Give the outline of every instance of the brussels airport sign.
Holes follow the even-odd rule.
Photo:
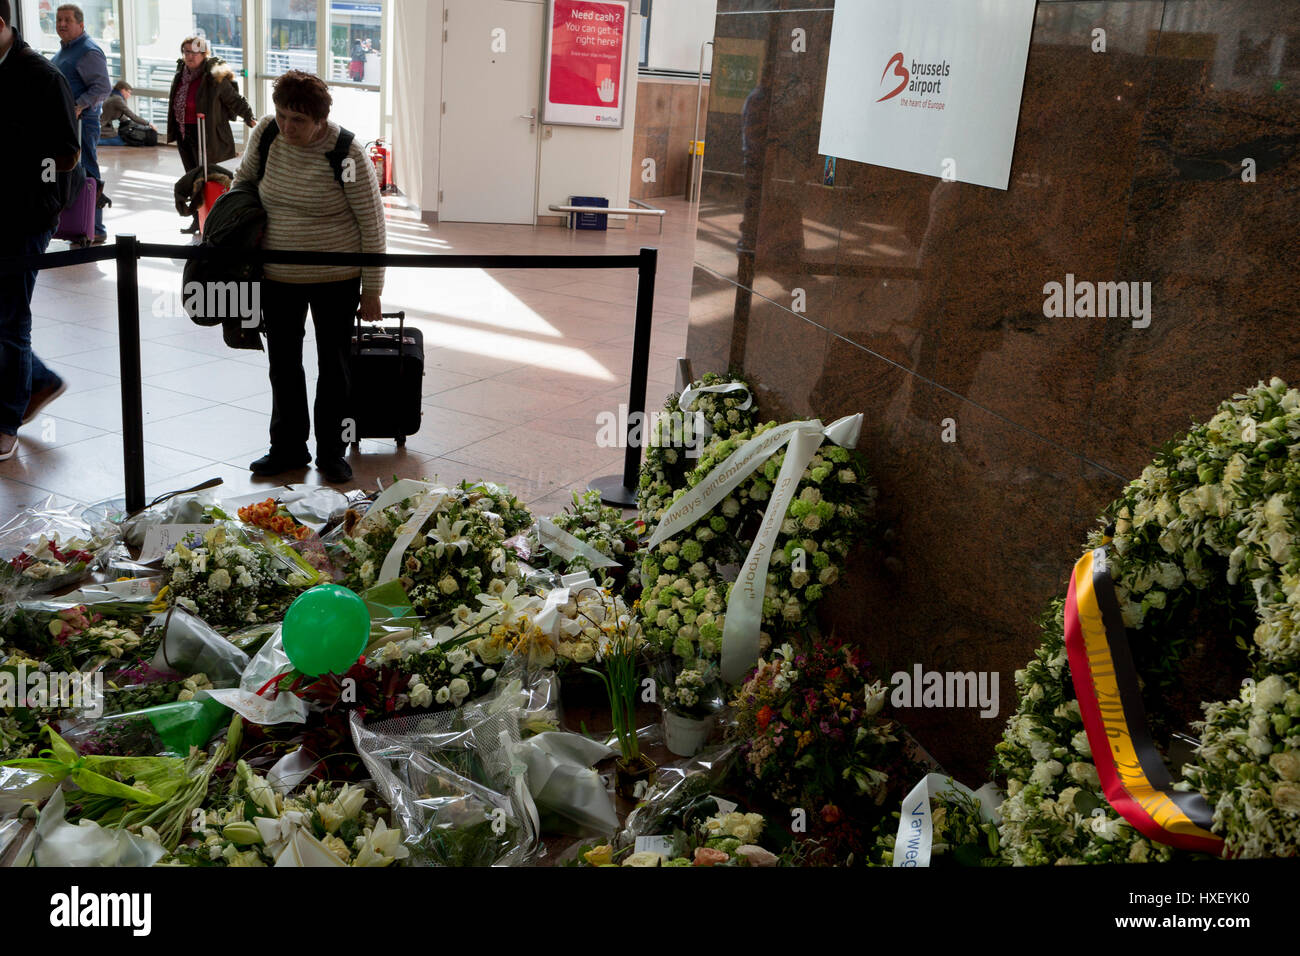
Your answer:
[[[819,150],[826,155],[1001,189],[1007,189],[1036,0],[992,0],[978,4],[967,0],[840,0],[835,4]]]
[[[549,6],[542,117],[542,123],[621,128],[624,124],[627,74],[629,0],[551,0]]]

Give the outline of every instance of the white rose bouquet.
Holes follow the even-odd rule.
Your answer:
[[[214,628],[231,628],[280,617],[294,595],[315,583],[316,573],[310,566],[286,563],[286,559],[253,540],[237,526],[218,522],[200,536],[196,533],[174,547],[162,558],[166,584],[158,596],[159,603],[168,606],[176,604],[199,616]]]
[[[703,392],[696,396],[689,410],[680,409],[679,395],[669,395],[662,414],[655,415],[650,421],[638,489],[638,506],[642,520],[649,524],[656,523],[676,492],[685,486],[686,475],[695,466],[695,459],[686,454],[688,448],[700,449],[710,437],[722,438],[754,427],[758,419],[757,403],[751,400],[749,408],[741,408],[752,395],[752,387],[743,377],[732,375],[724,376],[708,373],[691,387],[737,383],[745,386],[744,390],[720,393]],[[703,434],[696,433],[700,424],[705,425]]]
[[[721,576],[720,567],[741,564],[751,547],[785,457],[782,449],[748,477],[708,515],[646,555],[642,563],[644,627],[650,639],[682,659],[718,659],[730,584]],[[762,616],[764,648],[778,635],[798,630],[810,624],[812,608],[841,576],[849,551],[869,526],[876,498],[861,454],[833,445],[823,445],[809,462],[777,536],[769,567]],[[776,427],[775,422],[709,441],[696,468],[687,475],[688,488],[704,482],[713,470],[750,439]]]
[[[504,518],[491,508],[508,506],[513,499],[460,489],[461,493],[446,494],[403,553],[399,580],[406,590],[412,605],[419,615],[435,617],[448,613],[480,593],[520,580],[520,569],[513,552],[505,547],[508,527]],[[399,531],[425,502],[427,493],[420,493],[368,515],[330,545],[331,557],[343,570],[343,584],[361,592],[377,584],[382,566],[399,535]]]

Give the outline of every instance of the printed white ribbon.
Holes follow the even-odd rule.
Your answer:
[[[932,800],[946,794],[959,795],[974,799],[980,808],[981,817],[987,822],[995,822],[996,792],[992,784],[986,784],[977,793],[943,774],[929,773],[916,785],[903,801],[893,855],[893,867],[929,867],[933,848],[933,831]]]
[[[679,409],[684,413],[692,410],[691,406],[699,395],[707,393],[725,394],[741,390],[746,393],[746,400],[736,408],[740,410],[746,410],[753,406],[753,397],[746,385],[739,383],[729,383],[716,385],[689,387],[682,392],[678,400]],[[686,456],[693,459],[698,458],[702,447],[715,432],[702,411],[695,411],[697,429],[692,441],[687,446]]]
[[[101,584],[90,585],[59,598],[60,602],[89,605],[109,601],[140,599],[151,598],[157,593],[162,579],[158,577],[141,577]]]
[[[392,484],[375,499],[362,517],[358,523],[355,536],[359,537],[367,524],[377,518],[384,508],[425,491],[430,490],[434,487],[431,483],[414,479],[400,479]]]
[[[537,523],[538,538],[541,544],[567,562],[572,562],[576,557],[581,557],[587,561],[592,569],[604,567],[617,567],[618,563],[570,533],[565,531],[546,518],[538,518]]]
[[[860,413],[840,419],[825,427],[819,420],[790,422],[748,440],[697,485],[669,506],[647,545],[647,551],[704,517],[728,494],[786,444],[790,445],[774,487],[759,531],[747,556],[728,602],[722,640],[721,671],[724,681],[737,684],[758,659],[763,600],[772,548],[802,474],[824,439],[846,448],[856,446],[864,416]]]
[[[682,392],[678,400],[678,407],[684,411],[689,411],[694,400],[698,395],[707,393],[726,394],[737,391],[743,391],[747,393],[746,399],[741,405],[737,406],[737,410],[746,410],[752,407],[753,399],[747,387],[741,383],[728,383],[715,385],[689,387]]]
[[[376,580],[376,584],[386,584],[399,578],[402,573],[402,557],[431,515],[441,507],[447,496],[447,489],[424,485],[423,489],[430,494],[398,529],[398,537],[380,567],[380,575]],[[383,499],[382,493],[365,514],[369,515]],[[411,494],[402,494],[396,501],[411,497]],[[397,482],[389,492],[397,485],[403,483]]]
[[[549,636],[554,637],[558,628],[560,618],[559,609],[568,603],[571,594],[567,587],[553,589],[547,593],[542,609],[535,615],[534,622],[543,633]]]

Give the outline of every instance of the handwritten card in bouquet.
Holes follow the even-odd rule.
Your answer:
[[[156,524],[147,529],[138,562],[147,563],[159,560],[177,544],[194,534],[202,535],[213,528],[212,524]]]

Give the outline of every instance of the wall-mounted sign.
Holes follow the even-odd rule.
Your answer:
[[[767,40],[759,38],[715,37],[708,100],[710,111],[741,115],[746,99],[761,83],[765,60]]]
[[[819,149],[823,154],[1000,189],[1007,189],[1036,0],[843,0],[835,5]]]
[[[551,0],[549,7],[542,117],[543,124],[579,125],[615,128],[623,127],[626,84],[629,0]]]

